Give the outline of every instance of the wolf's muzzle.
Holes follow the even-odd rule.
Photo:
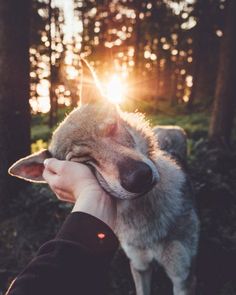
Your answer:
[[[118,164],[121,183],[122,187],[129,192],[141,194],[147,191],[152,188],[153,185],[155,180],[154,179],[152,170],[149,165],[145,163],[140,161],[136,161],[132,159],[125,159],[127,160],[121,162]]]

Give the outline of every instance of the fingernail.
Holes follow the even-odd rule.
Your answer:
[[[46,167],[48,165],[49,159],[45,159],[44,162],[44,166]]]

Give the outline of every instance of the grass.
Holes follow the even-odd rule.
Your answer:
[[[193,113],[193,114],[171,115],[157,114],[159,115],[148,115],[147,118],[149,119],[152,126],[159,125],[177,125],[183,128],[186,132],[189,138],[198,139],[201,137],[206,137],[208,132],[209,120],[209,115],[206,113]]]

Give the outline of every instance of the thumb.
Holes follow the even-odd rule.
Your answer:
[[[54,158],[49,158],[44,160],[44,167],[48,170],[49,170],[54,173],[58,174],[61,170],[62,169],[63,161],[58,160]]]

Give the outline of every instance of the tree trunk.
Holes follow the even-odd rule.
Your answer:
[[[55,78],[56,74],[55,67],[55,63],[53,66],[52,61],[53,50],[52,47],[53,37],[55,37],[56,36],[52,36],[52,25],[53,21],[55,24],[55,19],[53,16],[52,0],[49,0],[48,6],[49,18],[49,35],[48,37],[50,46],[49,47],[50,70],[50,87],[49,91],[50,99],[50,103],[49,122],[49,127],[52,128],[56,122],[57,110],[56,112],[57,106],[57,98],[55,92]]]
[[[173,74],[174,69],[174,65],[172,61],[171,60],[171,56],[170,54],[166,56],[166,62],[163,75],[163,84],[164,82],[163,89],[163,97],[168,101],[170,101],[172,96],[172,78],[171,78]]]
[[[160,63],[159,56],[158,56],[156,68],[156,82],[155,91],[156,95],[155,93],[156,98],[159,98],[160,96],[160,91],[159,87],[160,75],[161,77],[160,72],[161,72]]]
[[[177,92],[178,78],[178,74],[173,71],[171,78],[172,84],[171,89],[171,93],[170,106],[176,106],[178,101]]]
[[[199,6],[200,14],[197,25],[195,29],[194,36],[194,45],[193,68],[194,66],[193,75],[193,86],[191,92],[190,98],[188,104],[188,109],[191,110],[195,101],[199,101],[202,102],[207,101],[214,96],[215,83],[216,77],[216,71],[217,65],[215,61],[218,56],[219,49],[213,37],[213,21],[211,15],[211,2],[203,0],[199,2]]]
[[[216,144],[220,147],[224,147],[230,145],[230,140],[231,132],[233,127],[233,123],[236,101],[235,85],[236,81],[236,42],[235,35],[236,19],[235,15],[236,7],[236,0],[228,0],[227,16],[224,34],[222,41],[220,55],[219,65],[216,89],[215,94],[215,98],[209,131],[209,137],[210,141]]]
[[[135,50],[134,54],[135,70],[137,76],[139,76],[141,68],[139,67],[141,66],[140,63],[141,45],[141,38],[142,40],[141,33],[141,21],[139,17],[141,11],[142,3],[141,3],[137,1],[137,5],[136,10],[137,10],[136,15],[135,32],[135,39],[134,44]]]
[[[10,197],[14,196],[18,187],[17,182],[13,177],[9,177],[7,171],[10,165],[19,158],[30,153],[30,120],[29,97],[29,40],[30,28],[29,24],[30,16],[30,0],[12,0],[10,1],[0,0],[0,91],[0,198],[1,208],[5,208],[3,212],[7,214],[7,208],[6,204],[10,204]]]

